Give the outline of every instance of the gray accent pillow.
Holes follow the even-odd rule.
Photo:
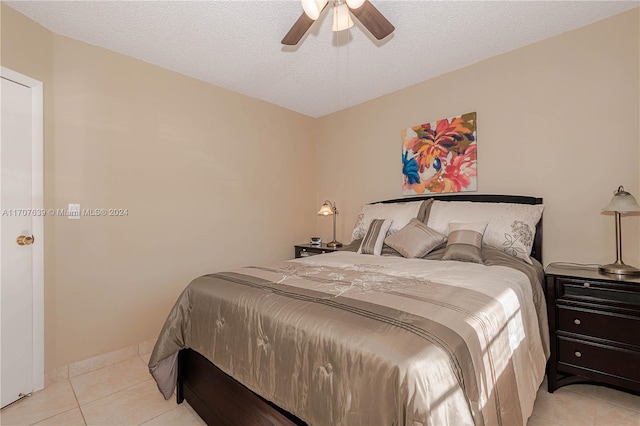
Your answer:
[[[367,231],[358,250],[358,253],[363,254],[371,254],[379,256],[381,255],[382,247],[384,243],[384,240],[391,225],[392,221],[391,219],[373,219],[371,222]]]
[[[357,252],[362,242],[362,238],[354,241],[353,242],[340,248],[341,251]],[[397,251],[390,247],[386,244],[383,244],[382,250],[381,252],[381,256],[388,256],[403,257]]]
[[[433,199],[430,199],[423,201],[418,213],[417,218],[418,219],[425,224],[427,224],[429,217],[431,208],[433,204],[434,200]]]
[[[406,258],[421,258],[446,241],[447,237],[430,228],[419,219],[414,218],[405,226],[397,232],[387,237],[383,242],[401,254]]]
[[[487,226],[487,222],[477,223],[459,223],[451,222],[448,226],[448,239],[447,244],[441,260],[451,260],[476,263],[483,263],[482,252],[482,240],[484,232]]]
[[[348,244],[343,245],[340,249],[342,251],[357,252],[362,242],[362,239],[357,239]]]

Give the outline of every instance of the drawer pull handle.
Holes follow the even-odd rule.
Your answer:
[[[584,287],[588,288],[590,287],[590,283],[588,282],[584,282],[583,285]]]
[[[577,351],[574,353],[577,358],[580,358],[582,355],[580,351]]]
[[[577,317],[574,321],[574,322],[576,325],[580,325],[581,323],[580,319],[577,319]]]

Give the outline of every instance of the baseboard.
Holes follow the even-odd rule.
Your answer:
[[[46,387],[54,383],[61,381],[93,371],[139,356],[148,354],[152,351],[157,338],[146,340],[137,344],[133,345],[80,361],[56,368],[50,371],[45,373],[45,379],[44,386]]]

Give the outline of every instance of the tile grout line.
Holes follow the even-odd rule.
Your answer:
[[[600,402],[614,407],[620,409],[631,411],[635,413],[640,413],[640,411],[630,407],[622,405],[615,401],[608,400],[598,396],[597,391],[592,394],[584,393],[576,391],[571,389],[570,390],[569,386],[563,388],[568,392],[574,395],[578,395],[587,398],[591,400],[595,403]],[[546,421],[554,422],[558,423],[554,419],[550,419],[545,416],[538,413],[534,411],[532,414]],[[593,421],[592,425],[596,425],[598,416],[598,409],[596,404],[594,411]],[[616,389],[610,388],[604,386],[592,384],[590,386],[607,388],[615,390],[619,392],[623,392]]]
[[[187,402],[186,399],[183,402],[184,405],[185,403],[185,408],[198,420],[200,421],[201,425],[206,426],[207,426],[200,416],[188,403],[188,400]]]
[[[548,422],[557,423],[557,422],[551,419],[549,419],[545,416],[538,413],[536,413],[535,406],[535,401],[537,401],[539,397],[539,395],[536,395],[536,397],[534,401],[534,407],[532,412],[531,415],[528,420],[532,417],[535,416],[536,416]],[[548,395],[552,395],[554,394],[550,394]],[[546,390],[543,391],[547,392]]]
[[[38,422],[32,423],[30,423],[29,426],[33,426],[38,424],[39,423],[50,419],[59,415],[65,414],[66,413],[75,409],[76,408],[72,408],[68,410],[62,412],[45,418],[37,421]]]
[[[631,411],[639,415],[640,415],[640,410],[639,410],[622,405],[621,404],[602,399],[598,398],[594,398],[598,401],[602,402],[606,404],[611,405],[617,408],[621,408],[626,410]]]
[[[82,360],[68,364],[61,367],[67,367],[68,371],[68,378],[76,377],[111,366],[124,361],[129,360],[144,354],[140,354],[140,345],[150,340],[158,340],[157,339],[148,339],[142,342],[135,344],[122,348]],[[116,362],[112,364],[108,364],[98,368],[94,369],[89,369],[86,371],[84,371],[80,374],[76,374],[71,377],[71,366],[74,365],[84,363],[91,360],[95,360],[102,357],[111,356],[117,353],[128,349],[135,347],[135,355],[129,357]],[[145,353],[151,353],[151,351]]]
[[[136,386],[138,386],[151,380],[153,380],[153,378],[149,378],[137,383],[118,390],[110,393],[106,395],[100,396],[100,397],[87,402],[83,404],[79,405],[80,407],[88,405],[98,401],[124,391],[132,388]]]
[[[149,422],[174,410],[180,408],[180,405],[177,405],[177,406],[156,416],[146,420],[138,424],[138,426],[140,426],[144,424],[145,423]]]
[[[74,395],[74,398],[76,402],[77,406],[61,412],[39,420],[33,423],[30,423],[30,426],[36,425],[36,424],[52,418],[63,414],[73,410],[77,408],[80,412],[82,416],[82,412],[79,403],[75,394],[75,392],[71,383],[69,379],[65,379],[68,381]],[[85,421],[85,426],[86,426],[86,422],[84,419],[84,415],[83,417],[83,421]]]
[[[608,400],[598,396],[597,391],[597,387],[609,389],[626,394],[626,393],[617,389],[611,388],[605,386],[597,385],[593,384],[592,386],[596,387],[596,392],[592,395],[575,391],[566,387],[566,390],[575,394],[580,395],[591,398],[597,402],[598,401],[621,408],[640,413],[640,408],[638,409],[623,405],[615,401]]]
[[[581,396],[587,398],[595,403],[596,401],[595,395],[590,395],[573,391],[564,387],[563,387],[566,391],[575,396]],[[557,424],[561,426],[570,426],[563,423],[559,423],[556,419],[551,419],[534,411],[532,414],[548,422],[553,422],[551,423]],[[594,409],[594,412],[592,421],[592,425],[595,425],[597,414],[597,409]],[[551,393],[548,395],[553,395],[556,393],[552,394]],[[539,398],[536,396],[536,400]]]
[[[146,420],[143,422],[138,424],[138,426],[139,426],[150,421],[168,413],[180,407],[180,405],[176,404],[176,407],[171,408],[159,414],[158,415]],[[148,381],[153,381],[153,378],[150,379],[142,383],[146,383]]]
[[[534,412],[530,417],[528,420],[532,419],[530,418],[534,416],[535,416],[546,421],[546,422],[550,422],[558,424],[562,426],[562,425],[553,420],[550,419],[543,415]]]
[[[73,389],[72,379],[80,378],[85,375],[91,374],[100,370],[112,367],[121,363],[127,362],[135,359],[136,357],[131,358],[127,359],[114,364],[91,371],[68,379]],[[104,397],[111,395],[120,391],[118,390],[102,396],[93,400],[87,402],[83,404],[78,403],[79,407],[86,405]],[[147,379],[134,385],[121,389],[122,390],[127,389],[133,386],[146,382],[149,379]],[[75,394],[75,388],[74,390],[74,396]],[[143,361],[144,364],[144,360]]]
[[[142,384],[148,381],[153,379],[151,376],[140,382],[131,385],[121,389],[115,391],[92,400],[86,402],[81,405],[76,395],[76,399],[84,420],[84,414],[82,410],[82,407],[93,403],[102,399],[131,388]],[[91,373],[98,371],[102,369],[111,367],[120,363],[123,363],[135,359],[135,357],[128,359],[112,365],[88,372],[78,376],[74,376],[74,378],[78,378]],[[71,386],[74,391],[74,397],[75,395],[75,388],[74,390],[72,382]],[[140,360],[143,362],[144,364],[144,360]],[[69,381],[71,382],[71,378]],[[85,423],[86,425],[86,418]]]
[[[70,409],[59,413],[45,418],[41,419],[34,423],[30,423],[30,426],[32,426],[36,425],[41,422],[48,420],[59,415],[61,415],[68,412],[73,410],[77,408],[79,409],[79,407],[75,407]],[[86,424],[84,425],[86,426]]]
[[[84,375],[90,374],[107,368],[112,367],[119,364],[132,360],[136,358],[141,358],[139,357],[141,356],[138,355],[131,357],[117,362],[113,364],[108,365],[95,369],[85,372],[81,374],[75,375],[73,377],[69,376],[69,380],[80,377]]]
[[[72,382],[71,384],[71,379],[68,379],[78,407],[77,407],[80,412],[82,418],[84,422],[85,426],[88,424],[83,412],[74,388]]]
[[[150,378],[141,382],[123,389],[113,392],[109,394],[96,399],[79,406],[86,426],[88,426],[87,422],[82,411],[82,406],[85,406],[91,404],[100,400],[116,394],[140,385],[154,379]],[[175,407],[165,411],[154,417],[146,420],[139,425],[141,425],[154,419],[171,411],[178,407]]]

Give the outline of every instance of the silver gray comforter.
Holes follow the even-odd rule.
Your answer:
[[[524,424],[530,415],[537,390],[543,378],[548,349],[545,308],[541,284],[542,270],[485,246],[485,265],[392,257],[369,256],[343,252],[208,275],[195,279],[179,297],[161,332],[149,362],[150,371],[167,399],[175,388],[177,351],[192,347],[245,386],[313,425],[361,425],[496,424],[507,425]]]

